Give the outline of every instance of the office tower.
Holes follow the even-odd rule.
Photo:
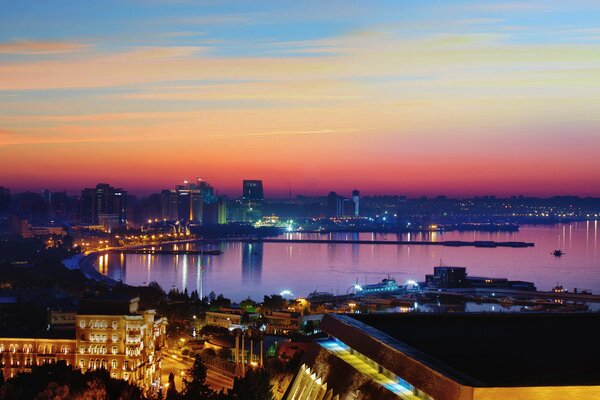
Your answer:
[[[62,220],[67,219],[71,210],[69,206],[72,201],[65,192],[55,192],[51,193],[50,200],[50,214],[51,218]]]
[[[243,180],[243,194],[242,199],[246,202],[252,203],[264,201],[263,185],[261,180]]]
[[[114,188],[108,184],[100,183],[94,188],[88,188],[83,190],[81,194],[80,213],[81,222],[95,225],[99,224],[104,226],[109,229],[116,227],[124,227],[127,222],[127,192],[121,189]]]
[[[327,199],[327,211],[326,213],[327,217],[332,218],[339,217],[343,215],[343,197],[338,195],[337,193],[332,191],[328,194]]]
[[[206,204],[211,204],[217,201],[213,187],[206,182],[198,178],[196,182],[192,182],[184,181],[184,185],[177,185],[173,190],[163,190],[160,195],[161,211],[161,215],[163,219],[172,220],[184,220],[202,223],[204,219],[204,209]]]
[[[204,204],[204,215],[203,224],[223,224],[227,223],[227,203],[225,199],[217,199],[216,201],[209,203]]]
[[[352,197],[354,204],[354,216],[358,217],[360,214],[359,201],[360,203],[360,194],[359,190],[355,189],[352,192]]]

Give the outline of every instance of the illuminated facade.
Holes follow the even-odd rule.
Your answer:
[[[147,391],[160,387],[160,349],[165,343],[167,322],[165,318],[157,318],[154,310],[138,311],[139,298],[128,301],[128,309],[123,313],[122,307],[114,307],[114,313],[95,313],[85,310],[75,315],[74,321],[74,330],[64,331],[61,338],[0,338],[0,360],[5,377],[11,377],[19,372],[29,370],[31,366],[62,361],[83,371],[104,368],[115,378],[123,379],[135,384]],[[61,317],[53,313],[52,317]]]

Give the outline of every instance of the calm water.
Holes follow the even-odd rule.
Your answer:
[[[540,290],[550,290],[557,282],[571,290],[576,287],[600,293],[600,242],[598,221],[547,226],[522,226],[519,232],[462,232],[407,234],[332,234],[332,238],[394,240],[482,240],[535,242],[534,248],[490,248],[394,245],[316,244],[295,244],[276,243],[252,244],[229,242],[218,245],[224,254],[215,256],[177,255],[130,255],[112,254],[101,257],[97,264],[98,270],[114,279],[133,285],[144,285],[155,280],[166,290],[175,287],[180,289],[197,290],[204,296],[212,290],[238,301],[249,296],[259,301],[266,294],[278,293],[287,289],[297,296],[305,296],[314,290],[345,294],[358,278],[360,284],[378,282],[389,274],[401,282],[412,279],[421,281],[437,265],[466,266],[470,275],[508,278],[514,280],[534,281]],[[328,235],[306,234],[289,234],[295,238],[317,238],[328,239]],[[561,259],[549,254],[556,249],[561,249],[566,253]],[[207,248],[204,244],[197,248]]]

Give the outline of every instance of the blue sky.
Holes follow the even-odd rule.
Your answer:
[[[0,1],[0,169],[0,178],[14,185],[32,185],[43,180],[37,174],[41,166],[55,166],[62,173],[44,178],[57,185],[73,171],[55,164],[62,156],[84,149],[94,155],[78,161],[83,165],[72,180],[74,185],[97,179],[116,180],[124,187],[143,171],[160,171],[161,184],[187,177],[187,171],[204,169],[225,187],[236,185],[239,159],[246,162],[242,168],[273,180],[276,187],[288,187],[292,175],[298,187],[321,189],[313,176],[328,170],[322,191],[336,184],[352,187],[348,175],[375,191],[406,185],[414,194],[434,185],[460,194],[480,190],[510,192],[510,185],[523,192],[540,193],[558,187],[546,174],[560,180],[564,192],[592,193],[600,165],[592,150],[600,145],[598,130],[600,98],[600,3],[589,1],[417,1],[288,1],[120,1]],[[188,157],[183,161],[172,156],[161,167],[144,161],[155,152],[148,142]],[[404,180],[391,173],[372,184],[372,170],[404,168],[412,178]],[[447,182],[436,181],[436,168],[458,161]],[[415,167],[424,153],[442,161],[423,171]],[[111,167],[97,174],[98,159],[118,159],[121,170]],[[491,163],[468,179],[463,177],[484,159]],[[193,161],[190,148],[203,148],[203,162]],[[368,165],[357,167],[343,162],[359,156]],[[129,150],[119,156],[110,152],[117,145]],[[322,150],[322,158],[307,166],[306,161]],[[243,153],[250,147],[257,157],[244,159]],[[260,161],[272,157],[278,168]],[[546,171],[539,168],[540,162],[550,165]],[[569,156],[565,157],[565,143],[569,143]]]

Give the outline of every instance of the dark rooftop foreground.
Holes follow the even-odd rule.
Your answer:
[[[425,354],[434,358],[432,368],[442,370],[448,367],[488,386],[547,386],[570,385],[600,385],[600,313],[567,314],[547,313],[474,313],[458,314],[356,314],[348,315],[356,320],[364,323]]]

